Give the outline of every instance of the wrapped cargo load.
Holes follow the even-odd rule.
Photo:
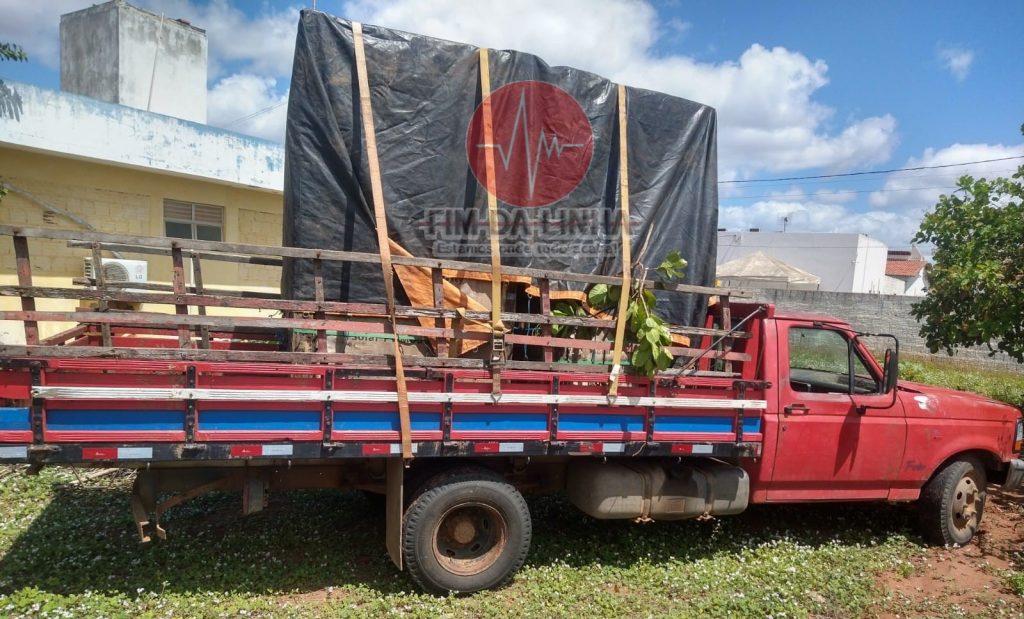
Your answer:
[[[621,274],[621,244],[617,84],[596,75],[569,67],[550,66],[533,54],[489,49],[490,103],[493,120],[492,143],[484,140],[479,47],[368,25],[363,26],[365,55],[391,254],[487,263],[490,259],[485,163],[488,149],[493,155],[502,265],[615,276]],[[379,253],[361,108],[352,22],[306,9],[299,23],[287,121],[283,244],[296,247]],[[714,279],[717,217],[716,112],[708,106],[648,90],[628,88],[626,117],[632,263],[653,267],[674,250],[687,260],[685,283],[711,286]],[[347,302],[380,302],[386,297],[379,264],[335,263],[324,265],[326,299]],[[659,304],[659,312],[672,323],[700,325],[706,311],[706,296],[676,294]],[[285,261],[281,291],[290,298],[314,299],[314,278],[310,261]],[[431,307],[429,271],[410,267],[395,267],[404,301]],[[444,305],[486,309],[487,303],[446,282]],[[582,290],[582,284],[552,282],[553,288]]]

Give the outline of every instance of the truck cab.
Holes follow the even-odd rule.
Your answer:
[[[751,497],[752,502],[849,501],[921,501],[922,532],[934,542],[945,544],[965,544],[980,525],[989,480],[1009,488],[1021,487],[1024,465],[1020,460],[1022,432],[1021,412],[1011,406],[974,394],[895,380],[897,349],[888,350],[881,363],[851,325],[827,316],[769,310],[763,322],[763,376],[773,384],[765,392],[769,404],[764,416],[762,457],[745,465],[752,472]]]

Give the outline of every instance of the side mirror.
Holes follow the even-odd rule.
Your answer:
[[[883,389],[882,393],[887,394],[893,392],[896,387],[899,373],[898,356],[898,350],[887,349],[884,354],[883,378],[882,385]]]

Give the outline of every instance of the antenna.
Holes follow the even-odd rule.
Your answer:
[[[790,215],[786,215],[779,218],[782,228],[782,232],[786,232],[789,223],[791,223],[791,219]]]

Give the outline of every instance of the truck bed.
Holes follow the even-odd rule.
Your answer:
[[[611,344],[515,333],[516,322],[549,325],[579,319],[506,313],[502,316],[513,328],[506,340],[543,349],[542,360],[486,360],[439,355],[403,358],[404,385],[397,379],[393,356],[336,353],[322,347],[327,329],[369,329],[370,323],[359,322],[374,308],[358,304],[252,298],[240,292],[216,292],[183,285],[183,251],[198,265],[200,258],[237,260],[244,249],[255,255],[313,252],[291,248],[266,248],[195,241],[0,227],[14,239],[19,261],[19,286],[0,286],[0,294],[22,296],[23,311],[0,312],[0,318],[25,322],[26,346],[3,345],[0,366],[0,462],[141,464],[145,463],[250,459],[309,461],[400,456],[405,438],[414,457],[511,455],[536,456],[594,455],[743,457],[760,455],[764,387],[745,349],[753,334],[729,327],[728,291],[690,286],[681,291],[692,294],[724,293],[704,327],[678,327],[702,343],[674,351],[692,361],[652,377],[619,374],[618,394],[609,396],[611,366],[559,362],[552,352],[560,347],[610,348]],[[26,239],[36,237],[68,240],[70,245],[90,243],[96,256],[103,246],[171,256],[176,272],[172,289],[147,283],[141,291],[94,279],[81,289],[32,287]],[[445,340],[472,335],[442,324],[452,309],[396,308],[396,314],[436,316],[439,327],[391,325],[399,335],[410,332]],[[97,311],[36,312],[34,297],[95,300]],[[290,309],[282,318],[204,315],[207,306]],[[176,314],[113,311],[107,302],[173,302]],[[296,329],[312,329],[317,350],[301,352],[289,349],[289,334]],[[71,321],[72,327],[54,337],[39,339],[38,321]],[[408,436],[403,438],[400,400],[408,404]],[[614,328],[615,320],[583,319],[591,325]]]

